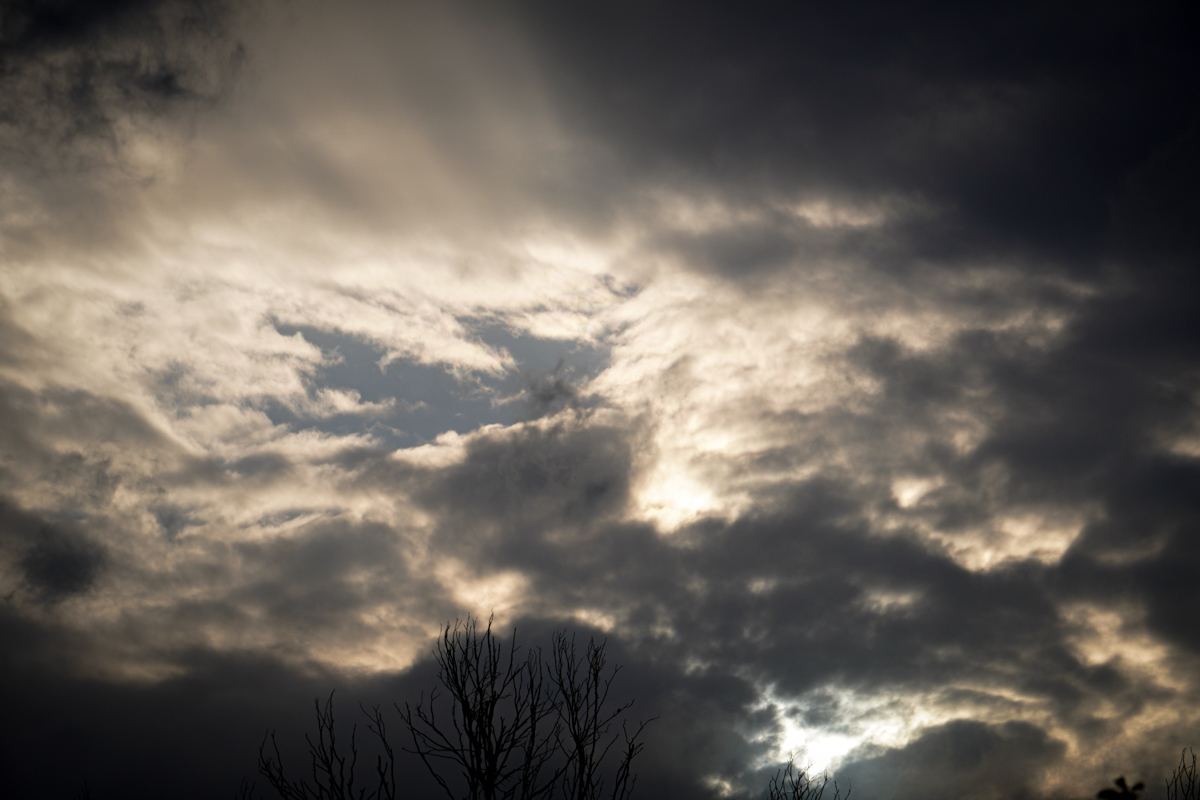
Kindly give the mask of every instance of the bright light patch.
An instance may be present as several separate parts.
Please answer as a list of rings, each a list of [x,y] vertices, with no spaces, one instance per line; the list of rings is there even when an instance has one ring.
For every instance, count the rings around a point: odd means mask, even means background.
[[[867,590],[864,594],[863,602],[866,608],[875,613],[882,614],[902,614],[914,608],[921,599],[920,592],[892,592],[884,590]]]
[[[1200,457],[1200,434],[1194,433],[1184,435],[1166,439],[1162,442],[1165,450],[1173,455],[1196,459]]]
[[[928,535],[943,545],[948,555],[962,566],[973,571],[985,571],[1014,561],[1033,560],[1049,565],[1057,563],[1080,534],[1088,518],[1085,514],[1073,512],[1057,512],[1044,514],[1031,513],[1011,515],[1000,518],[988,528],[947,534],[934,531]]]
[[[940,478],[902,478],[892,482],[892,494],[901,508],[909,508],[915,505],[927,494],[945,482]]]
[[[750,581],[747,586],[748,591],[754,594],[764,594],[769,592],[776,587],[779,583],[778,579],[774,578],[757,578]]]
[[[866,740],[864,736],[852,736],[807,728],[794,724],[790,720],[784,723],[785,732],[781,739],[778,755],[781,761],[795,754],[798,766],[813,775],[826,773],[835,768],[842,758]]]
[[[734,795],[736,790],[732,783],[726,779],[716,775],[711,775],[703,777],[702,782],[719,797],[729,797]]]
[[[780,730],[774,751],[768,755],[765,765],[785,762],[790,758],[811,774],[834,773],[849,753],[866,744],[888,747],[903,747],[924,728],[944,722],[948,718],[943,708],[937,706],[928,698],[887,695],[870,696],[842,687],[823,687],[796,699],[781,698],[771,689],[760,690],[760,708],[774,706],[778,711]],[[805,718],[831,705],[836,707],[836,723],[825,725],[804,723]]]
[[[617,619],[615,615],[594,609],[578,609],[570,613],[570,617],[580,622],[585,625],[596,628],[606,633],[610,632],[616,627]]]
[[[673,474],[663,475],[653,478],[635,494],[636,498],[635,505],[637,517],[652,522],[661,532],[670,533],[689,523],[722,510],[722,504],[715,494],[695,481],[683,475]]]
[[[1118,658],[1128,668],[1144,674],[1155,682],[1179,689],[1185,688],[1186,683],[1171,675],[1167,666],[1170,653],[1167,647],[1148,633],[1144,621],[1145,611],[1133,609],[1116,610],[1099,608],[1082,603],[1066,607],[1060,613],[1072,630],[1070,641],[1078,658],[1087,665],[1100,665]]]
[[[522,574],[512,570],[484,575],[476,575],[469,570],[466,565],[456,560],[445,560],[435,568],[435,574],[457,602],[480,618],[494,616],[497,623],[502,624],[519,612],[518,607],[528,594],[529,580]]]
[[[836,203],[828,200],[817,200],[803,203],[792,207],[792,213],[817,228],[854,228],[875,227],[881,225],[891,216],[884,208]]]

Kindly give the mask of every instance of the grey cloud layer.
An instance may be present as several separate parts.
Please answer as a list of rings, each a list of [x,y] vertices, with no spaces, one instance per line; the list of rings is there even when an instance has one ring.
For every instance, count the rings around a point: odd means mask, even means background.
[[[21,785],[71,793],[88,774],[98,795],[160,796],[173,764],[206,775],[192,796],[233,790],[265,725],[303,727],[313,693],[404,699],[429,686],[428,639],[447,618],[493,610],[532,644],[562,625],[606,636],[650,730],[640,790],[650,797],[755,797],[784,750],[834,765],[861,798],[1086,796],[1122,771],[1152,785],[1196,733],[1200,497],[1194,51],[1183,23],[1165,7],[1095,7],[850,4],[832,8],[710,4],[269,4],[246,11],[193,3],[28,4],[11,5],[0,28],[0,577],[3,687],[15,720],[0,747]]]

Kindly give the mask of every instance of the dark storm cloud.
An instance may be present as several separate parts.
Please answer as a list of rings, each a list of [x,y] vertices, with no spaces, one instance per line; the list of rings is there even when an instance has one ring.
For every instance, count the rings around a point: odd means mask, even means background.
[[[775,224],[751,224],[694,234],[673,234],[663,244],[663,249],[681,254],[687,264],[704,267],[731,277],[746,276],[783,269],[793,265],[797,255],[803,252],[807,255],[827,248],[814,247],[812,242],[805,242],[792,230],[795,226],[775,219]]]
[[[185,675],[153,684],[98,681],[80,677],[49,656],[85,654],[93,643],[64,629],[29,623],[0,608],[0,633],[15,646],[0,653],[0,695],[15,718],[27,720],[27,725],[0,728],[0,760],[11,790],[23,795],[75,796],[86,780],[96,798],[118,793],[129,800],[173,796],[218,797],[233,793],[244,776],[257,781],[259,797],[271,796],[262,778],[255,773],[257,749],[268,729],[274,731],[292,775],[307,773],[305,733],[314,733],[313,698],[324,700],[332,689],[342,743],[349,740],[351,726],[357,723],[362,765],[373,765],[374,750],[357,705],[382,706],[395,733],[402,730],[391,703],[413,702],[438,684],[431,658],[398,675],[350,676],[312,664],[293,670],[266,658],[224,654],[198,649],[182,655]],[[694,783],[696,765],[734,775],[763,748],[748,744],[734,730],[747,721],[743,706],[754,698],[751,689],[736,679],[681,675],[668,665],[633,663],[617,642],[608,649],[611,663],[624,666],[612,687],[614,697],[635,700],[634,719],[669,713],[648,727],[648,749],[640,768],[639,793],[671,800],[714,796]],[[431,799],[441,793],[415,755],[397,751],[398,765],[407,796]],[[540,620],[517,620],[518,641],[523,647],[545,645],[553,627]],[[97,722],[104,724],[104,737],[92,734]],[[713,725],[726,727],[714,736],[706,735]]]
[[[106,547],[82,530],[78,523],[65,520],[48,520],[22,510],[8,500],[0,498],[0,546],[14,557],[25,585],[39,601],[53,604],[66,598],[84,593],[90,590],[107,561]],[[11,601],[18,589],[12,587],[7,598]]]
[[[128,452],[171,452],[172,448],[163,435],[135,408],[124,402],[82,391],[71,391],[52,386],[33,391],[0,379],[0,451],[9,465],[0,469],[0,490],[12,493],[17,486],[34,481],[46,481],[61,513],[76,515],[91,513],[107,506],[124,478],[123,466],[89,443],[99,440],[128,447]],[[56,440],[73,443],[65,447],[55,447]]]
[[[309,664],[302,670],[287,669],[268,659],[193,650],[181,659],[186,675],[157,683],[101,681],[78,676],[69,666],[94,645],[89,639],[55,626],[34,625],[0,608],[0,635],[11,645],[0,653],[0,692],[10,719],[23,719],[25,724],[0,726],[0,762],[9,792],[21,797],[77,797],[86,780],[93,797],[158,798],[165,796],[208,798],[231,796],[244,777],[257,782],[257,797],[269,797],[265,781],[256,775],[256,754],[267,730],[274,730],[294,775],[306,771],[304,732],[315,732],[313,698],[327,698],[332,689],[341,735],[348,741],[352,724],[358,723],[360,744],[363,730],[357,703],[389,705],[393,700],[415,698],[435,682],[424,666],[401,677],[353,678]],[[404,763],[407,786],[417,797],[433,797],[437,788],[417,764]]]
[[[549,374],[541,377],[529,376],[529,385],[522,394],[521,398],[532,418],[540,418],[577,405],[579,400],[577,390],[563,374],[563,364],[561,360]]]
[[[537,597],[549,607],[627,610],[644,636],[657,621],[675,627],[679,639],[655,644],[682,661],[691,656],[732,671],[749,670],[795,695],[835,678],[854,684],[937,686],[951,676],[985,678],[1011,668],[1037,675],[1049,661],[1078,671],[1078,681],[1094,680],[1088,672],[1057,648],[1057,619],[1046,570],[1024,566],[989,574],[973,573],[926,549],[916,539],[871,537],[860,509],[870,501],[851,488],[822,480],[795,487],[787,511],[775,517],[750,517],[729,525],[704,524],[666,541],[645,526],[603,524],[603,514],[593,514],[587,527],[549,528],[539,507],[521,506],[530,493],[514,490],[512,481],[497,481],[496,492],[479,485],[485,470],[473,466],[454,473],[477,476],[469,513],[475,522],[470,531],[492,531],[486,540],[466,532],[480,567],[519,568],[534,580]],[[588,464],[573,478],[554,482],[556,503],[584,505],[592,466],[577,456],[576,463]],[[509,476],[542,475],[543,453],[529,463],[512,451],[502,456]],[[912,606],[881,610],[870,607],[870,591],[914,595]],[[454,528],[448,526],[442,546],[463,553]],[[466,496],[442,485],[447,497]]]
[[[423,638],[424,631],[407,622],[413,618],[446,618],[455,612],[434,578],[412,569],[405,555],[403,534],[383,523],[359,521],[329,514],[295,511],[256,521],[253,527],[264,534],[259,540],[207,547],[203,556],[174,571],[170,580],[197,587],[194,597],[179,598],[129,623],[125,631],[174,667],[184,667],[197,648],[188,635],[176,636],[175,631],[218,630],[244,652],[262,651],[299,672],[322,669],[315,658],[340,660],[360,655],[362,637],[370,636],[378,614],[396,620],[388,629],[389,636]],[[162,578],[149,571],[139,578],[152,586]],[[219,654],[223,647],[209,645],[198,650]],[[388,663],[370,664],[372,671],[387,670]]]
[[[259,481],[269,481],[278,479],[288,473],[292,467],[292,463],[286,456],[276,453],[266,452],[238,459],[228,464],[227,469],[238,477]]]
[[[920,507],[950,537],[1016,507],[1100,504],[1105,521],[1090,525],[1059,565],[1020,560],[984,573],[966,569],[916,535],[872,533],[871,511],[896,507],[886,482],[898,465],[880,462],[878,483],[861,474],[826,477],[780,489],[778,513],[748,515],[731,524],[704,523],[666,539],[642,525],[605,523],[611,512],[591,508],[590,515],[562,514],[559,508],[588,508],[588,485],[610,481],[629,468],[608,456],[616,430],[604,438],[534,436],[477,443],[464,463],[439,474],[422,500],[445,513],[457,502],[470,521],[446,523],[439,547],[473,557],[479,570],[515,568],[533,580],[534,594],[545,607],[607,610],[622,615],[643,646],[638,656],[704,663],[712,675],[750,675],[792,697],[831,683],[872,691],[925,692],[968,703],[984,714],[1006,711],[1008,691],[1039,699],[1060,725],[1089,743],[1120,735],[1122,720],[1155,703],[1183,697],[1132,674],[1118,661],[1087,664],[1070,645],[1060,607],[1067,602],[1150,602],[1151,624],[1183,646],[1192,645],[1188,575],[1194,574],[1195,461],[1161,453],[1152,426],[1183,424],[1192,402],[1163,391],[1159,379],[1128,380],[1127,369],[1153,369],[1152,353],[1120,354],[1087,341],[1093,315],[1107,312],[1088,308],[1056,348],[1031,349],[1020,337],[969,332],[935,355],[911,354],[896,342],[863,340],[853,357],[883,383],[871,406],[855,415],[838,409],[794,422],[793,432],[770,458],[801,461],[823,438],[881,448],[887,440],[937,428],[946,409],[963,407],[965,396],[984,397],[997,418],[989,436],[963,453],[935,440],[913,451],[891,450],[910,470],[954,475],[953,483],[930,493]],[[1010,743],[1033,774],[1062,757],[1062,744],[1029,726],[995,731],[978,722],[979,749],[995,748],[1001,762]],[[1159,556],[1121,566],[1100,563],[1092,551],[1102,530],[1119,550],[1162,532],[1169,543]],[[982,761],[944,779],[996,785]],[[1002,464],[1009,479],[993,487],[988,469]],[[699,725],[691,734],[718,737],[722,728]],[[546,486],[553,488],[553,514],[539,501]],[[879,593],[903,599],[894,607],[874,601]],[[1122,711],[1117,719],[1098,712],[1103,702]],[[890,757],[904,760],[936,748],[929,746]],[[982,688],[973,694],[944,688],[965,683]],[[676,633],[667,639],[651,631],[664,623]],[[563,466],[547,481],[546,460]],[[1006,793],[1026,788],[1021,777]]]
[[[56,144],[67,144],[76,137],[112,138],[115,119],[131,112],[160,110],[165,103],[182,99],[211,98],[228,78],[228,72],[212,72],[204,51],[212,48],[227,49],[224,21],[228,13],[223,3],[177,2],[170,0],[108,0],[101,2],[27,0],[8,4],[0,18],[0,76],[9,90],[3,116],[7,124],[52,137]],[[236,45],[224,53],[227,58],[239,52]]]
[[[187,527],[203,524],[202,520],[192,517],[186,509],[170,505],[151,507],[150,510],[166,536],[171,540]]]
[[[600,425],[578,426],[562,421],[547,427],[528,426],[472,441],[463,462],[431,475],[428,487],[418,492],[420,502],[441,512],[446,536],[444,547],[471,552],[474,558],[489,558],[493,545],[501,547],[509,543],[538,552],[542,540],[577,530],[588,531],[623,510],[629,490],[630,450],[624,430]]]
[[[901,255],[939,259],[990,254],[1061,258],[1068,268],[1092,264],[1107,220],[1106,201],[1127,172],[1185,130],[1194,109],[1188,79],[1195,57],[1180,17],[1165,6],[1092,6],[1084,18],[1064,8],[1031,2],[984,7],[943,4],[856,3],[828,6],[691,4],[685,14],[672,4],[524,4],[520,6],[537,44],[549,61],[553,85],[584,128],[600,132],[624,167],[621,179],[707,187],[734,198],[813,193],[871,200],[887,194],[922,200],[940,213],[935,221],[910,229]]]
[[[42,529],[34,544],[27,550],[20,562],[26,581],[47,599],[54,601],[73,595],[85,592],[90,589],[105,562],[105,552],[102,546],[77,532],[54,527],[47,527]]]
[[[0,14],[0,157],[8,182],[0,203],[4,218],[0,225],[11,255],[24,255],[76,243],[86,248],[122,240],[120,221],[130,207],[127,191],[139,181],[154,181],[155,172],[130,163],[128,148],[139,136],[153,141],[176,133],[174,115],[211,104],[228,91],[245,53],[240,44],[230,38],[226,25],[231,13],[225,4],[166,0],[108,0],[101,2],[24,0],[7,4]]]
[[[856,315],[828,358],[832,372],[870,386],[845,402],[789,407],[770,383],[719,408],[721,433],[755,429],[755,450],[717,449],[703,463],[748,501],[665,534],[635,512],[659,411],[628,421],[583,392],[610,359],[604,347],[537,338],[480,309],[451,318],[519,365],[478,395],[443,366],[392,360],[379,342],[317,325],[275,325],[322,351],[292,372],[310,401],[325,387],[357,391],[364,402],[397,401],[368,440],[307,457],[284,434],[306,433],[305,448],[360,430],[361,414],[326,417],[265,398],[225,403],[190,374],[186,354],[146,378],[167,417],[228,411],[231,432],[206,452],[199,436],[170,438],[134,403],[47,380],[0,380],[0,491],[16,499],[0,507],[0,556],[38,603],[10,594],[0,614],[6,706],[25,726],[5,726],[2,754],[20,786],[69,793],[85,775],[128,796],[209,796],[233,790],[266,726],[304,730],[310,697],[347,684],[363,697],[409,698],[432,683],[428,658],[400,676],[353,682],[327,665],[363,652],[393,618],[408,643],[460,612],[464,594],[499,572],[523,579],[516,624],[536,642],[562,621],[604,623],[638,715],[661,717],[648,731],[642,797],[715,797],[722,779],[742,798],[759,794],[766,764],[792,723],[851,738],[865,736],[863,698],[937,706],[905,746],[857,750],[843,767],[857,798],[1030,797],[1067,761],[1118,742],[1124,759],[1191,735],[1190,720],[1154,714],[1196,705],[1195,679],[1156,680],[1156,668],[1197,675],[1200,550],[1200,382],[1196,219],[1195,46],[1174,11],[1114,4],[1080,11],[1043,3],[799,6],[524,3],[482,12],[458,39],[408,9],[316,41],[324,88],[304,83],[278,118],[224,131],[218,147],[255,193],[311,196],[355,220],[404,227],[394,208],[422,206],[431,219],[475,202],[589,233],[633,218],[632,258],[666,255],[691,270],[751,289],[736,298],[753,327],[759,286],[820,271],[833,311]],[[0,198],[6,247],[102,240],[119,211],[124,125],[153,133],[222,98],[242,56],[224,6],[149,2],[57,4],[10,4],[0,22],[0,152],[15,190]],[[495,109],[531,117],[544,92],[561,127],[588,145],[502,160],[504,135],[482,135]],[[133,583],[151,610],[125,610],[113,639],[70,630],[55,615],[112,577]],[[31,370],[58,357],[10,318],[15,299],[0,307],[0,367]],[[343,120],[366,140],[361,160],[286,136],[311,114]],[[366,111],[384,105],[439,148],[389,160],[368,145],[397,138]],[[1148,665],[1115,642],[1085,654],[1077,608],[1120,617],[1104,635],[1154,648]],[[88,680],[123,647],[140,652],[158,685]],[[712,220],[676,225],[651,213],[655,196],[713,202]],[[501,16],[505,43],[459,72],[446,44],[482,41]],[[899,310],[937,330],[928,340],[858,324]],[[1017,549],[1003,524],[1026,515],[1049,523],[1027,536],[1050,553]],[[406,72],[373,52],[392,32],[402,20]],[[120,501],[135,507],[151,545],[111,520]],[[384,447],[431,442],[446,430],[469,434],[400,455]],[[897,478],[929,480],[918,498],[901,500]],[[15,209],[57,209],[44,230]],[[453,165],[410,179],[431,153]],[[663,379],[664,420],[681,388]],[[364,61],[341,73],[334,62],[362,49]],[[366,512],[317,495],[329,485]],[[458,579],[434,574],[447,561],[466,566]],[[528,43],[536,71],[507,50]],[[537,72],[538,93],[512,85]],[[794,365],[762,367],[776,381]]]
[[[1057,346],[1043,350],[1006,346],[1001,337],[965,335],[949,353],[935,358],[903,357],[875,346],[872,370],[887,381],[883,404],[896,414],[892,424],[921,420],[966,390],[986,393],[997,411],[991,433],[967,456],[934,449],[925,454],[930,464],[959,476],[961,486],[978,485],[990,467],[1001,465],[1008,479],[993,491],[993,507],[1048,503],[1100,508],[1100,518],[1086,526],[1060,569],[1073,588],[1097,602],[1146,601],[1154,610],[1152,625],[1179,644],[1195,648],[1194,626],[1183,623],[1179,609],[1187,606],[1190,589],[1167,576],[1193,570],[1199,562],[1192,546],[1198,527],[1200,476],[1194,456],[1170,450],[1171,440],[1195,433],[1197,332],[1190,300],[1198,289],[1193,277],[1156,271],[1151,263],[1146,266],[1155,277],[1154,285],[1126,286],[1085,303]],[[988,512],[977,499],[960,506],[949,493],[933,493],[927,503],[945,530]],[[1127,560],[1122,567],[1110,562],[1113,557]]]
[[[1128,175],[1123,187],[1113,202],[1113,226],[1109,243],[1129,261],[1135,264],[1149,260],[1156,263],[1165,263],[1173,267],[1186,269],[1200,247],[1194,223],[1200,202],[1195,186],[1200,174],[1200,163],[1197,156],[1198,123],[1194,118],[1186,134],[1171,141]]]
[[[37,339],[26,330],[15,324],[11,318],[11,311],[7,299],[2,299],[0,303],[0,364],[7,366],[21,366],[37,349]]]
[[[908,745],[857,761],[839,777],[840,785],[851,787],[853,792],[873,797],[941,799],[968,797],[1018,798],[1035,794],[1043,772],[1065,753],[1067,747],[1035,726],[1018,722],[990,725],[974,721],[962,720],[933,728]]]
[[[407,602],[407,596],[419,596],[434,604],[439,597],[430,581],[411,574],[398,547],[400,543],[396,532],[384,524],[354,524],[345,520],[322,520],[309,524],[285,539],[237,545],[238,567],[250,577],[247,586],[229,599],[231,608],[253,607],[286,627],[345,634],[346,620],[375,605]]]

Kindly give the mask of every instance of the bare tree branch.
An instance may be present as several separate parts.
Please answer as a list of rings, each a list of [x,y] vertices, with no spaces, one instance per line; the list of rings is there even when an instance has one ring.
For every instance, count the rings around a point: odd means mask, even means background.
[[[818,779],[812,778],[806,770],[797,768],[793,759],[789,759],[784,769],[777,772],[770,780],[768,787],[768,800],[820,800],[831,781],[827,774]],[[834,794],[832,800],[843,800],[850,797],[851,789],[847,788],[846,796],[842,797],[837,783],[833,782]]]
[[[369,720],[368,729],[380,740],[387,758],[379,756],[376,769],[377,783],[373,790],[355,786],[358,749],[356,736],[357,726],[352,727],[348,755],[339,749],[331,693],[323,709],[319,699],[314,700],[318,724],[316,741],[306,734],[310,756],[311,784],[306,780],[293,781],[287,777],[274,732],[268,732],[259,748],[258,768],[282,800],[395,800],[394,754],[386,739],[386,728],[377,708],[373,714],[363,709]],[[271,743],[271,753],[267,752],[267,738]]]
[[[637,776],[630,773],[632,761],[645,747],[637,740],[651,720],[641,722],[631,735],[623,722],[620,734],[610,732],[614,723],[633,705],[633,701],[613,707],[607,704],[612,684],[620,670],[618,665],[606,674],[605,640],[598,644],[591,638],[583,654],[578,652],[574,635],[568,639],[564,631],[554,634],[552,642],[553,658],[548,668],[555,693],[553,701],[563,730],[558,745],[568,762],[561,778],[565,800],[600,800],[604,795],[603,763],[612,747],[624,736],[625,744],[615,775],[611,795],[614,800],[623,800],[633,791]]]
[[[413,753],[417,754],[451,800],[458,800],[441,768],[444,761],[456,768],[465,783],[465,800],[537,800],[548,797],[559,775],[544,776],[543,771],[556,750],[557,724],[549,720],[554,708],[544,683],[540,649],[532,649],[520,660],[515,631],[507,646],[492,632],[492,619],[482,632],[473,616],[446,627],[433,652],[439,668],[438,678],[450,701],[448,724],[439,721],[436,709],[439,693],[432,692],[427,706],[423,695],[416,705],[396,706],[411,736]]]
[[[1167,795],[1167,800],[1200,800],[1200,787],[1198,783],[1197,764],[1195,752],[1191,751],[1191,759],[1189,764],[1187,757],[1189,750],[1184,749],[1181,753],[1181,759],[1179,764],[1173,772],[1171,778],[1166,781]]]
[[[482,631],[475,617],[446,625],[433,650],[440,686],[413,704],[394,705],[406,727],[410,746],[399,749],[417,755],[449,800],[548,800],[560,794],[567,800],[628,800],[637,782],[631,764],[644,748],[640,738],[649,721],[633,726],[622,719],[633,703],[609,704],[609,696],[620,667],[607,668],[604,643],[591,640],[581,654],[564,631],[553,635],[551,663],[543,663],[541,649],[531,648],[522,655],[514,632],[507,642],[493,633],[492,618]],[[331,693],[324,706],[316,699],[317,737],[308,736],[310,776],[296,781],[287,775],[274,732],[267,732],[259,749],[258,768],[282,800],[397,800],[395,754],[381,708],[360,708],[381,751],[376,758],[373,788],[359,786],[357,729],[351,729],[348,751],[337,736]],[[254,787],[243,782],[240,799],[249,800]]]

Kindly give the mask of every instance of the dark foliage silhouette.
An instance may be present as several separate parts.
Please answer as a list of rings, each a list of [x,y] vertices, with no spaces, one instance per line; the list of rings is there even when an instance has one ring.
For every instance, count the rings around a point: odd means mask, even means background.
[[[1104,789],[1097,793],[1098,800],[1136,800],[1138,794],[1144,787],[1144,783],[1139,782],[1132,787],[1129,787],[1124,776],[1120,776],[1113,781],[1120,790],[1108,789]]]

